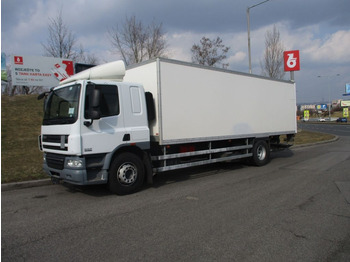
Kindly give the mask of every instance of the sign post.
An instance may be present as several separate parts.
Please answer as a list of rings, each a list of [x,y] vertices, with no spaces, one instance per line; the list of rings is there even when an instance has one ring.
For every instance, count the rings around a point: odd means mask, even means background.
[[[300,63],[299,54],[299,50],[294,50],[292,51],[285,51],[284,54],[284,71],[290,71],[290,75],[291,81],[295,82],[294,75],[294,71],[299,71],[300,69]]]

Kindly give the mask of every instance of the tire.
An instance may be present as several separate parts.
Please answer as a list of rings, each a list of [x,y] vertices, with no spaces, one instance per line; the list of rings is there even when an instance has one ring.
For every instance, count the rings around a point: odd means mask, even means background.
[[[136,155],[131,153],[126,152],[121,154],[115,158],[111,165],[109,172],[109,176],[108,181],[109,190],[114,193],[119,195],[123,195],[133,193],[141,189],[144,180],[145,172],[143,163],[140,158]]]
[[[253,154],[252,159],[251,158],[253,164],[257,166],[262,166],[267,164],[270,160],[270,148],[268,144],[263,140],[259,140],[254,143],[252,151]]]

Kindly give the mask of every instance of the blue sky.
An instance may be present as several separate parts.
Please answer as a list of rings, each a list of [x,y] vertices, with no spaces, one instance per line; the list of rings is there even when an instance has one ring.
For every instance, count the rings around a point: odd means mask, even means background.
[[[48,23],[50,18],[56,18],[61,7],[65,24],[69,27],[85,50],[98,57],[102,63],[120,59],[119,55],[112,48],[108,35],[108,29],[122,23],[126,16],[134,16],[146,24],[153,22],[162,23],[168,44],[168,57],[176,60],[191,61],[190,48],[204,36],[211,38],[221,37],[225,45],[231,46],[227,61],[231,70],[248,72],[247,27],[246,8],[262,1],[260,0],[174,0],[76,0],[72,1],[64,0],[1,0],[1,51],[9,55],[43,55],[44,51],[41,43],[46,43],[48,35]],[[261,74],[260,61],[263,57],[265,33],[276,25],[286,50],[300,50],[301,71],[295,73],[297,88],[297,103],[329,101],[329,96],[333,99],[342,99],[346,83],[350,83],[350,0],[271,0],[250,10],[251,24],[251,40],[253,73]]]

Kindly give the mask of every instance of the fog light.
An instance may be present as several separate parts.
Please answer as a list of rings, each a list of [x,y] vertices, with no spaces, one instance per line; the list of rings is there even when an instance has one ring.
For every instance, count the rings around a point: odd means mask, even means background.
[[[73,159],[69,159],[67,162],[67,166],[73,168],[79,168],[83,167],[83,161],[81,160]]]

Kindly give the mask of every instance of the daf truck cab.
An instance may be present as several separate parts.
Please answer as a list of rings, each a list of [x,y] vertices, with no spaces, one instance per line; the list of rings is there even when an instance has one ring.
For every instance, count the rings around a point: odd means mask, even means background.
[[[79,76],[66,83],[54,88],[48,93],[44,105],[44,117],[41,129],[40,147],[44,152],[44,160],[43,169],[54,179],[60,179],[72,184],[80,185],[103,184],[117,179],[116,183],[110,182],[111,191],[123,191],[114,187],[128,188],[128,190],[139,187],[143,180],[144,175],[143,166],[144,151],[150,148],[150,139],[144,90],[142,85],[127,83],[115,80],[111,81],[103,80],[75,80],[81,78],[88,78]],[[135,154],[127,164],[120,166],[114,172],[116,176],[109,178],[108,170],[116,168],[121,156],[129,156]],[[121,67],[123,72],[123,65],[119,64],[113,66]],[[141,170],[137,169],[138,165]]]

